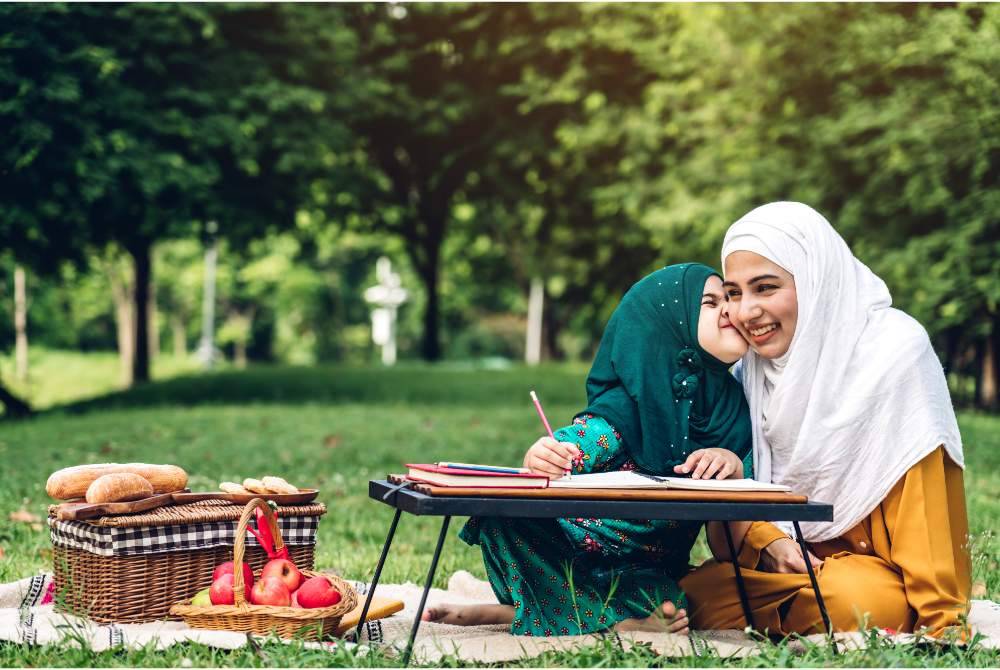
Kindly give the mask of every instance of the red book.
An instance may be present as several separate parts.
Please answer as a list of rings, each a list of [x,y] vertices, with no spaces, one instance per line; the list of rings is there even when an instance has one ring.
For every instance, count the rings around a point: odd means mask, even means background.
[[[407,476],[408,480],[444,487],[503,488],[525,488],[536,489],[548,487],[549,478],[544,475],[528,473],[507,473],[460,469],[452,467],[442,467],[432,464],[405,464],[409,469]]]

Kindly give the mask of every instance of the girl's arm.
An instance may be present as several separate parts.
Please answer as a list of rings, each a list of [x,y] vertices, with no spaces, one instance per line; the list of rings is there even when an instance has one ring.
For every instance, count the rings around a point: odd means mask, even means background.
[[[554,430],[555,440],[547,436],[539,438],[528,450],[524,459],[524,466],[534,472],[554,478],[563,476],[571,467],[573,474],[581,474],[629,468],[629,459],[620,435],[607,421],[600,417],[588,414],[584,414],[574,419],[573,424]]]

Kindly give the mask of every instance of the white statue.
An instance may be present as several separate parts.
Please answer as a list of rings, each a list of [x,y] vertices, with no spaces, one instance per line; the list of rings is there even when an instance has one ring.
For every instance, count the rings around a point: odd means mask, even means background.
[[[396,324],[397,308],[407,300],[407,291],[400,286],[401,282],[399,275],[392,272],[390,259],[381,256],[376,263],[376,274],[378,284],[365,290],[364,299],[375,306],[372,312],[372,341],[382,347],[382,362],[386,365],[393,365],[396,360]]]

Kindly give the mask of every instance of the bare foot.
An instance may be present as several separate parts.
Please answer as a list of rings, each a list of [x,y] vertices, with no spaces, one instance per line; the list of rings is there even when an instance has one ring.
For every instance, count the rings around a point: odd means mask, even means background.
[[[645,618],[632,618],[624,620],[616,624],[614,630],[621,632],[633,631],[650,632],[669,632],[683,635],[689,633],[689,621],[685,609],[677,610],[671,601],[664,601],[660,608]]]
[[[474,625],[497,624],[508,624],[513,621],[515,610],[511,605],[493,604],[460,605],[454,604],[442,604],[437,606],[426,608],[422,616],[423,621],[465,626]]]

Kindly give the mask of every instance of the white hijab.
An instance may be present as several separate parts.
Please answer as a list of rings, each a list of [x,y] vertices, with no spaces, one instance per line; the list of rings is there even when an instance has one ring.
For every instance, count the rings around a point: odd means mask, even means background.
[[[961,439],[942,367],[921,324],[893,307],[886,284],[853,255],[844,241],[823,216],[802,203],[776,202],[756,208],[730,227],[723,243],[722,260],[735,251],[752,251],[783,267],[794,277],[798,306],[797,324],[790,347],[779,360],[767,360],[750,350],[741,361],[741,374],[752,417],[755,478],[784,484],[816,501],[834,504],[834,522],[803,523],[803,534],[808,541],[823,541],[839,537],[867,517],[911,467],[942,444],[954,462],[964,468]]]

